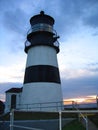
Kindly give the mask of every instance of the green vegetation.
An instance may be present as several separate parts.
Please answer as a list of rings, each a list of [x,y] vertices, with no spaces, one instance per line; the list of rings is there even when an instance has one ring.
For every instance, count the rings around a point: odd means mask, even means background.
[[[63,127],[63,130],[85,130],[84,126],[77,120],[73,120],[73,121],[69,123]]]
[[[42,120],[40,119],[44,120],[47,119],[45,120],[55,119],[59,119],[59,113],[55,112],[54,113],[52,112],[26,112],[20,111],[22,112],[16,111],[14,113],[14,120]],[[62,111],[62,118],[73,118],[77,119],[77,120],[74,120],[67,124],[63,127],[63,130],[85,130],[84,126],[81,124],[82,123],[78,121],[78,116],[78,114],[74,113],[63,113]],[[98,113],[94,114],[91,113],[87,115],[90,120],[98,127]],[[8,113],[2,116],[0,116],[0,120],[4,120],[2,121],[8,120],[9,122],[10,118],[10,113]]]
[[[19,111],[17,112],[18,111],[14,112],[14,120],[33,120],[48,119],[58,119],[59,117],[59,113],[55,112],[54,113],[52,112],[25,112],[21,111],[20,113]],[[78,115],[74,113],[62,113],[62,118],[77,118]],[[10,113],[8,113],[6,114],[0,118],[0,120],[10,120]]]
[[[55,112],[54,113],[52,112],[26,112],[20,111],[22,112],[16,111],[14,113],[14,120],[42,120],[40,119],[44,120],[47,119],[45,120],[55,119],[59,119],[59,114]],[[91,114],[87,115],[90,120],[98,127],[98,113],[94,114]],[[69,113],[71,112],[67,113],[63,113],[62,111],[62,118],[73,118],[78,119],[78,114],[74,113]],[[63,130],[68,130],[66,129],[70,130],[68,129],[73,130],[74,130],[73,128],[75,127],[75,128],[82,123],[78,122],[78,123],[75,121],[76,122],[72,122],[72,124],[69,124],[65,126]],[[5,114],[4,116],[0,116],[0,120],[6,121],[7,119],[7,121],[10,120],[10,113]],[[76,125],[77,123],[78,125],[77,126],[73,126],[74,125]],[[82,130],[80,127],[79,130]],[[76,128],[75,130],[78,130]],[[72,127],[72,128],[68,128],[71,127]]]
[[[58,113],[44,112],[26,112],[20,111],[22,112],[14,112],[14,120],[34,120],[47,119],[58,119],[59,117]],[[10,113],[9,113],[5,114],[5,115],[0,117],[0,120],[10,120]]]
[[[96,115],[90,116],[89,115],[89,119],[98,127],[98,113],[94,114]]]

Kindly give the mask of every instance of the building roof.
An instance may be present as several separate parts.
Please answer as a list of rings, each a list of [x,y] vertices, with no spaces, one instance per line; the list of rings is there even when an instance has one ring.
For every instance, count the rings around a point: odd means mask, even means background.
[[[6,91],[6,93],[21,93],[22,91],[22,87],[20,88],[12,88]]]

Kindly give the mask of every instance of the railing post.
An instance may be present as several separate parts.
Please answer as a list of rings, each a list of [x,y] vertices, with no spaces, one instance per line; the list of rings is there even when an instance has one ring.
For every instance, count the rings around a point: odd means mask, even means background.
[[[88,123],[87,114],[86,117],[86,130],[88,130]]]
[[[59,130],[62,130],[62,113],[63,112],[59,111]]]
[[[10,113],[10,130],[13,130],[14,118],[14,109],[12,109]]]

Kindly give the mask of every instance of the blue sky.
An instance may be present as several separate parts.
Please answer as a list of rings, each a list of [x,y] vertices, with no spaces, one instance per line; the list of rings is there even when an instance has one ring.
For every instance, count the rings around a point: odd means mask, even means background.
[[[98,36],[98,0],[49,0],[47,3],[47,0],[16,0],[18,1],[12,0],[0,0],[0,41],[1,39],[0,46],[0,99],[3,100],[5,96],[4,97],[4,92],[8,89],[12,87],[21,87],[23,82],[24,77],[24,73],[26,61],[26,55],[24,52],[24,43],[26,39],[27,32],[30,28],[29,20],[31,16],[38,14],[42,9],[46,14],[50,15],[55,19],[55,23],[54,27],[60,37],[59,41],[60,43],[60,52],[58,55],[58,60],[61,78],[63,95],[64,99],[67,98],[81,97],[91,95],[97,95],[98,93]]]

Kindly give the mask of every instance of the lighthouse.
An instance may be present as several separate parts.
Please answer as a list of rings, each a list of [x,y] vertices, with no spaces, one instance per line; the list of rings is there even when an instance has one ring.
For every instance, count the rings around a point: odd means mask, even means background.
[[[47,110],[45,111],[61,109],[62,105],[62,98],[61,83],[58,65],[57,59],[57,55],[59,52],[59,42],[56,40],[60,37],[58,37],[56,32],[53,27],[55,21],[54,20],[51,16],[45,14],[44,11],[41,11],[40,14],[33,16],[30,20],[31,28],[28,32],[27,37],[27,39],[25,43],[25,49],[24,49],[27,54],[27,58],[25,71],[23,87],[21,100],[22,108],[30,110]]]

